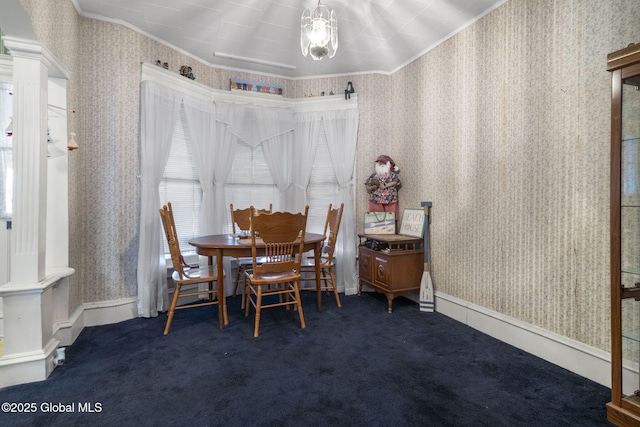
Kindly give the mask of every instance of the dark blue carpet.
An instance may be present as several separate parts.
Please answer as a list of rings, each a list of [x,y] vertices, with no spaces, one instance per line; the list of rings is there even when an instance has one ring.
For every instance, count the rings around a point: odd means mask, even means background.
[[[45,381],[0,389],[1,402],[34,403],[38,411],[28,414],[0,414],[0,426],[113,426],[120,425],[151,426],[169,425],[220,426],[607,426],[605,404],[611,399],[609,389],[485,335],[439,313],[420,313],[418,305],[404,298],[395,299],[393,314],[387,314],[385,297],[374,293],[343,297],[343,308],[337,308],[332,297],[324,297],[323,313],[317,313],[314,293],[306,293],[303,299],[307,329],[301,330],[296,312],[276,308],[263,311],[259,338],[253,339],[253,314],[246,319],[239,308],[239,297],[228,299],[230,324],[223,330],[218,330],[216,306],[176,312],[169,336],[162,336],[166,315],[151,319],[134,319],[117,324],[86,328],[66,353],[66,362]],[[49,404],[62,404],[73,413],[45,412]],[[80,408],[100,411],[81,413]]]

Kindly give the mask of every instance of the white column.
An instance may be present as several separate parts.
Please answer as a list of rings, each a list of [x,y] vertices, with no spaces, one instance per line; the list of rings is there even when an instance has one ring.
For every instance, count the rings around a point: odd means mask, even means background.
[[[9,283],[0,286],[0,296],[3,302],[4,320],[4,353],[0,359],[0,387],[46,379],[54,368],[53,355],[60,342],[54,335],[54,321],[65,316],[59,311],[66,308],[65,302],[58,301],[68,295],[68,277],[74,270],[64,266],[45,272],[46,260],[47,180],[47,129],[48,81],[49,77],[69,78],[69,73],[39,42],[4,36],[4,43],[11,51],[13,66],[13,130],[14,192],[10,255],[11,270]]]
[[[11,274],[10,281],[15,284],[40,282],[45,278],[46,194],[47,163],[46,159],[48,62],[43,55],[41,45],[9,38],[5,38],[5,43],[11,50],[14,70],[13,135],[14,189],[13,214],[11,240]]]

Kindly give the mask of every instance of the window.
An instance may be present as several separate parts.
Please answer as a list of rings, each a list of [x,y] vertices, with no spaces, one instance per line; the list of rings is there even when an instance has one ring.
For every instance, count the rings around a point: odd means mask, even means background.
[[[159,189],[160,193],[160,200],[162,205],[171,202],[174,213],[174,218],[178,234],[180,247],[183,253],[189,253],[190,246],[188,240],[199,235],[200,213],[200,208],[202,197],[202,192],[197,173],[191,146],[188,139],[188,131],[183,109],[175,127],[169,157]],[[165,254],[170,253],[165,237],[163,241]]]
[[[306,194],[309,207],[309,215],[307,229],[310,232],[322,233],[324,229],[328,205],[333,203],[333,208],[339,208],[338,191],[339,187],[329,152],[328,145],[323,128],[321,125],[319,140],[313,164],[309,183]]]
[[[262,146],[252,147],[239,140],[236,145],[232,168],[225,186],[225,196],[228,205],[233,204],[235,209],[242,209],[252,206],[261,209],[268,209],[271,204],[274,211],[280,210],[279,201],[279,191],[273,179],[265,158]],[[228,232],[232,231],[229,212],[227,223]]]
[[[202,192],[198,177],[183,109],[175,127],[169,158],[160,185],[160,204],[172,203],[176,225],[183,253],[188,254],[191,248],[187,241],[199,234],[200,212]],[[253,147],[239,140],[236,144],[232,168],[225,185],[225,197],[227,205],[233,204],[235,208],[245,208],[251,206],[258,208],[268,208],[271,203],[274,211],[282,210],[279,205],[280,193],[273,179],[265,158],[262,146]],[[310,209],[307,230],[311,232],[323,233],[329,202],[338,207],[338,184],[334,171],[324,131],[322,127],[306,195]],[[226,232],[231,233],[230,215],[227,209]],[[167,241],[163,238],[165,255],[169,253]]]

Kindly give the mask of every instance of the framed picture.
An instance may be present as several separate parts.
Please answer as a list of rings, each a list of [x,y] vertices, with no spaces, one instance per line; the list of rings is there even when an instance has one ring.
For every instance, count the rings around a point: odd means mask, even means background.
[[[403,212],[400,228],[399,234],[404,236],[422,238],[424,231],[424,223],[425,217],[423,208],[405,208]]]
[[[283,89],[282,85],[257,82],[254,81],[232,78],[230,80],[230,90],[236,90],[254,92],[262,93],[279,95],[283,95]]]

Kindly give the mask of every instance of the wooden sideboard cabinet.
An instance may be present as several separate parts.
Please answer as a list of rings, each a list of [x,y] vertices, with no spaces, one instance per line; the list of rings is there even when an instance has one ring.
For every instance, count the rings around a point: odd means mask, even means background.
[[[391,313],[393,300],[398,296],[419,291],[423,270],[424,254],[423,239],[396,235],[376,235],[358,234],[360,239],[358,264],[359,274],[359,287],[358,294],[361,294],[363,285],[369,286],[386,295],[388,302],[388,312]],[[376,250],[375,245],[384,249]]]

